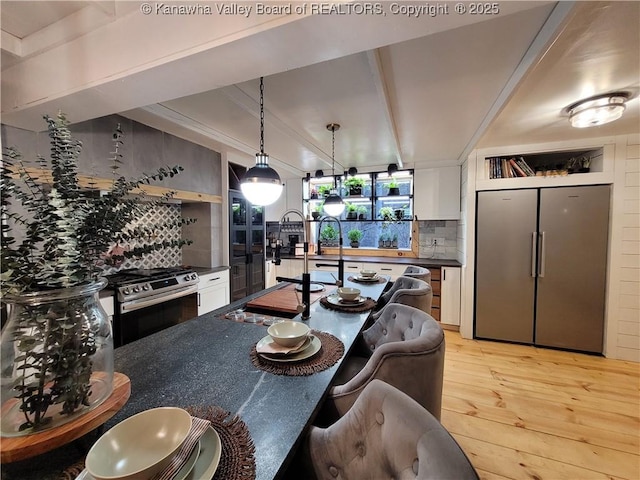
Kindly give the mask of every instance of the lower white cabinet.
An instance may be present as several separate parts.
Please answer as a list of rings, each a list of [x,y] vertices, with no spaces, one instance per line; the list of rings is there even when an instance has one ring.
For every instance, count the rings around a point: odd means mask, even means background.
[[[198,286],[198,315],[202,315],[209,312],[226,305],[230,302],[229,270],[223,270],[218,272],[201,275]]]
[[[103,308],[107,314],[110,321],[112,322],[115,310],[115,300],[113,294],[108,296],[100,297],[99,299],[101,304]]]
[[[265,288],[269,288],[275,286],[277,282],[276,280],[276,276],[281,275],[277,271],[278,267],[274,264],[273,260],[265,260],[265,270],[264,268],[265,275]]]
[[[441,269],[440,321],[442,324],[460,326],[460,311],[461,289],[461,269],[458,267],[443,267]]]
[[[406,268],[406,264],[391,264],[380,263],[376,264],[371,264],[370,267],[375,270],[377,270],[379,274],[384,275],[388,275],[391,277],[391,281],[395,281],[397,278],[403,274]]]

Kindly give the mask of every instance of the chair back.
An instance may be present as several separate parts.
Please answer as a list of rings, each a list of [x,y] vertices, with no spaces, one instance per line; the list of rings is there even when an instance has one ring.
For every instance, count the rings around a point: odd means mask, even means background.
[[[381,309],[389,303],[400,303],[406,305],[412,306],[430,314],[431,310],[433,294],[431,286],[425,281],[413,277],[400,276],[394,282],[391,288],[381,296],[377,303],[376,312],[372,315],[373,319],[377,318]]]
[[[323,417],[331,419],[338,418],[346,413],[366,386],[374,379],[382,380],[394,386],[407,394],[439,419],[441,414],[442,391],[445,349],[445,340],[444,333],[439,323],[423,311],[410,306],[399,304],[389,304],[384,308],[376,322],[362,334],[363,342],[370,351],[370,356],[360,368],[352,372],[352,377],[346,379],[343,385],[334,385],[330,391],[323,410]]]
[[[392,386],[379,380],[373,380],[367,386],[349,411],[334,424],[327,428],[311,427],[306,442],[305,450],[317,479],[323,480],[350,479],[399,479],[478,480],[478,475],[465,453],[438,420],[410,397]]]
[[[402,275],[405,276],[419,279],[424,281],[430,284],[431,282],[431,274],[430,270],[424,267],[410,265],[406,267],[406,268]]]

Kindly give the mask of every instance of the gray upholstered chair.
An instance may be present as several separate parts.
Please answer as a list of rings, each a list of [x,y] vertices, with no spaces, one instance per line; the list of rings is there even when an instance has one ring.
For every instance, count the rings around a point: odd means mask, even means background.
[[[419,266],[410,265],[406,267],[406,268],[402,275],[408,277],[417,278],[426,282],[430,284],[431,282],[431,272],[427,268]]]
[[[333,385],[326,398],[316,423],[320,425],[328,425],[346,413],[367,385],[374,379],[383,380],[409,395],[439,420],[441,412],[442,391],[445,347],[444,333],[439,323],[423,311],[410,306],[392,303],[383,308],[380,316],[373,325],[362,333],[359,348],[361,355],[351,353],[344,361]]]
[[[380,380],[373,380],[367,386],[349,411],[334,424],[327,428],[311,427],[305,442],[305,453],[309,470],[304,478],[312,478],[314,474],[317,480],[409,479],[426,480],[478,480],[478,476],[469,459],[455,440],[436,418],[406,394]]]
[[[429,314],[431,313],[431,308],[433,295],[431,287],[428,283],[422,280],[415,278],[400,276],[394,282],[391,288],[382,294],[377,303],[375,311],[371,316],[373,320],[377,319],[382,308],[389,303],[399,303],[415,307]]]

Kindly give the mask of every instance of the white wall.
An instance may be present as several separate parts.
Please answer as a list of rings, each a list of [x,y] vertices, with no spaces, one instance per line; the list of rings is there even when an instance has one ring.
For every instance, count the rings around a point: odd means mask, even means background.
[[[640,135],[617,137],[615,179],[613,195],[611,243],[609,263],[611,267],[609,279],[606,338],[606,356],[609,357],[640,362]]]

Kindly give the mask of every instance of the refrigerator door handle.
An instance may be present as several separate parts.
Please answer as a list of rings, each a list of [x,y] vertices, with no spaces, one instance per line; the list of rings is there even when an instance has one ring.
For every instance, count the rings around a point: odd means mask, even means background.
[[[544,231],[540,233],[540,253],[538,261],[538,272],[539,270],[538,276],[542,278],[545,276],[545,250],[546,252],[545,243],[545,233]]]
[[[536,276],[536,244],[537,232],[532,232],[531,247],[531,277],[535,278]]]

